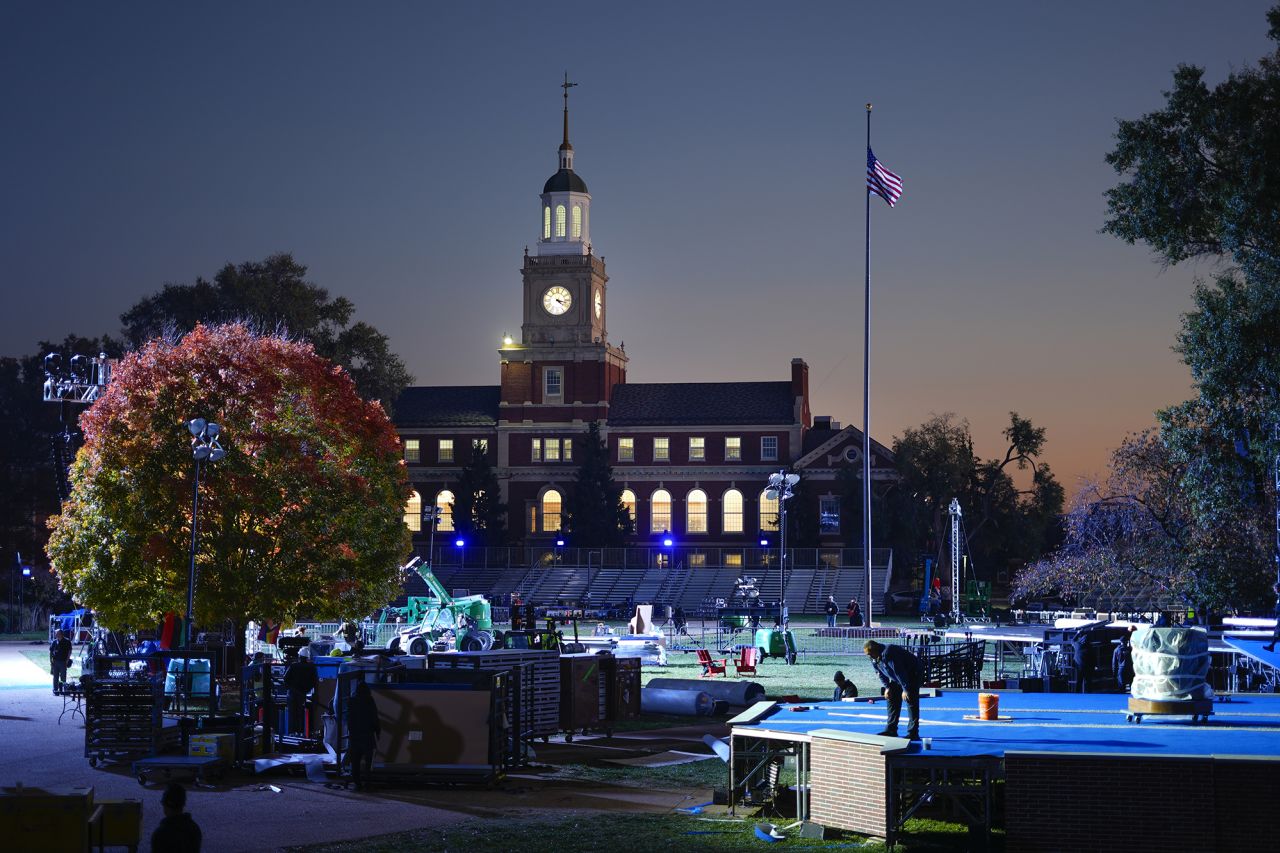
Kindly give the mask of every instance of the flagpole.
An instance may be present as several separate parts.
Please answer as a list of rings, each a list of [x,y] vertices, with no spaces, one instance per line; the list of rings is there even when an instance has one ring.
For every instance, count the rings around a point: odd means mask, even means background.
[[[864,372],[863,417],[863,534],[862,541],[867,582],[867,604],[864,624],[870,628],[873,621],[873,592],[871,548],[871,494],[870,471],[870,412],[869,401],[870,379],[870,275],[870,187],[865,192],[864,323]],[[872,104],[866,103],[866,146],[869,157],[871,129],[870,125]]]

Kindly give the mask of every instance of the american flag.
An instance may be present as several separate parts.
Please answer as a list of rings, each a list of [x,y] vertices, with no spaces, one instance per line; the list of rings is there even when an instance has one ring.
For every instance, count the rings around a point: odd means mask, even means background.
[[[895,206],[902,193],[902,180],[899,176],[885,168],[875,156],[869,147],[867,153],[867,183],[868,191],[883,198],[891,207]]]

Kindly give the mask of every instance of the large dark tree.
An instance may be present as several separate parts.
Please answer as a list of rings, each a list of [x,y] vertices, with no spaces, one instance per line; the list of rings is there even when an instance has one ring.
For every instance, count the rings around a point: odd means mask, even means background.
[[[1002,432],[1008,445],[1001,458],[982,460],[975,455],[969,424],[950,413],[935,416],[919,427],[906,430],[894,445],[900,478],[897,488],[899,510],[919,520],[907,526],[925,534],[919,548],[938,548],[945,539],[949,521],[947,511],[952,498],[960,500],[968,546],[980,574],[987,575],[996,568],[1037,558],[1054,544],[1055,521],[1063,506],[1064,491],[1040,456],[1045,442],[1045,430],[1011,411],[1009,426]],[[1031,472],[1020,487],[1010,472],[1017,469]]]
[[[401,359],[391,351],[388,338],[366,322],[352,322],[355,306],[345,297],[331,298],[327,290],[306,280],[307,268],[295,261],[291,254],[281,253],[260,261],[225,266],[209,281],[198,277],[194,284],[168,284],[159,292],[140,301],[121,316],[129,344],[136,348],[157,337],[173,338],[189,332],[199,323],[242,322],[263,334],[281,333],[312,343],[318,354],[345,367],[363,398],[381,401],[387,410],[412,378]]]
[[[1239,70],[1211,89],[1204,81],[1204,69],[1183,64],[1176,69],[1164,109],[1119,124],[1115,148],[1106,159],[1126,180],[1107,193],[1109,216],[1103,229],[1131,243],[1145,242],[1168,264],[1195,257],[1228,258],[1247,272],[1257,265],[1280,268],[1280,51],[1273,51],[1254,66]],[[1280,6],[1268,11],[1269,38],[1280,43]]]
[[[452,507],[454,529],[475,545],[500,546],[506,542],[506,505],[500,501],[500,486],[495,472],[489,461],[487,450],[473,444],[470,457],[459,473],[459,478],[451,489],[455,496]]]
[[[606,447],[601,438],[598,423],[592,421],[585,439],[575,441],[575,450],[578,454],[578,469],[565,501],[563,526],[573,539],[572,544],[579,547],[622,547],[632,529],[631,517],[621,500],[621,488],[614,481]]]

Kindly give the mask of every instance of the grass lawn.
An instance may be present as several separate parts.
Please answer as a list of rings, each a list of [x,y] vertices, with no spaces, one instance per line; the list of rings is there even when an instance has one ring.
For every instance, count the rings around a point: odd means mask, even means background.
[[[860,695],[880,695],[880,684],[868,658],[860,655],[799,655],[795,665],[788,665],[783,659],[770,657],[760,664],[756,675],[743,677],[761,684],[769,697],[795,695],[807,700],[826,700],[832,697],[834,673],[839,670],[857,686]],[[642,669],[642,682],[646,683],[654,677],[700,679],[702,672],[695,653],[669,652],[666,667],[647,666]],[[737,678],[731,659],[727,668],[728,678]]]
[[[740,851],[766,845],[753,834],[759,820],[722,817],[701,818],[681,813],[638,814],[571,813],[562,815],[468,822],[441,830],[423,830],[332,844],[287,849],[308,853],[399,853],[404,850],[461,851],[468,853],[506,853],[510,851],[553,849],[559,853],[649,853],[671,849],[699,851]],[[896,849],[910,853],[930,851],[961,851],[969,849],[966,830],[953,825],[926,821],[911,821],[907,827],[911,835],[901,841]],[[839,836],[822,841],[799,838],[794,830],[776,847],[795,850],[854,849],[876,853],[887,849],[881,842],[850,834],[831,833]]]

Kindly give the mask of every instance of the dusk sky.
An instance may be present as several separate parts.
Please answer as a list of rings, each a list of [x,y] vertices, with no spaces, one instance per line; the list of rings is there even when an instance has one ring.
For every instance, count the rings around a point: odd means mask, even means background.
[[[970,420],[980,453],[996,455],[1009,409],[1048,427],[1047,459],[1069,490],[1102,469],[1124,434],[1152,425],[1154,410],[1189,396],[1188,374],[1171,347],[1200,265],[1162,270],[1147,250],[1101,234],[1116,121],[1157,109],[1179,61],[1206,66],[1211,85],[1268,51],[1264,0],[1254,2],[898,3],[425,3],[84,4],[0,1],[0,266],[6,303],[0,317],[0,356],[34,353],[38,340],[118,332],[120,313],[164,284],[212,276],[220,266],[287,250],[310,268],[310,280],[356,302],[359,316],[387,334],[421,384],[497,384],[500,336],[520,333],[522,251],[539,237],[538,192],[556,168],[563,73],[569,71],[575,167],[592,191],[592,244],[609,265],[609,338],[627,344],[630,382],[786,380],[792,356],[809,362],[814,411],[860,426],[865,102],[873,101],[873,149],[906,183],[899,207],[872,204],[873,365],[872,436],[885,443],[936,412],[953,411]]]

